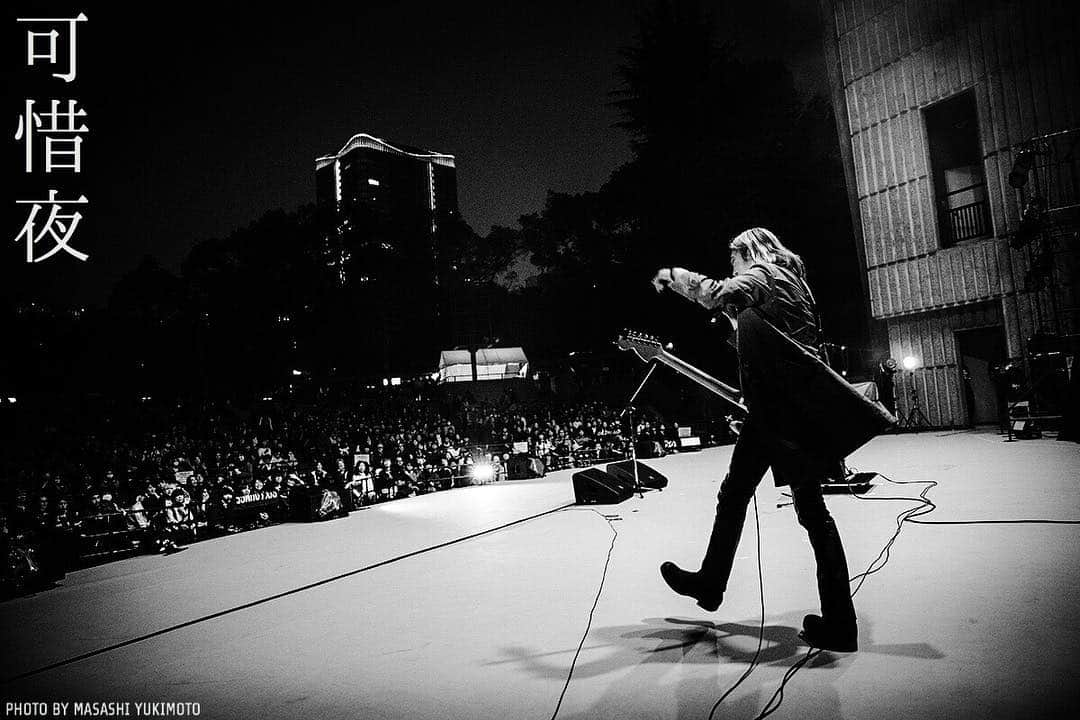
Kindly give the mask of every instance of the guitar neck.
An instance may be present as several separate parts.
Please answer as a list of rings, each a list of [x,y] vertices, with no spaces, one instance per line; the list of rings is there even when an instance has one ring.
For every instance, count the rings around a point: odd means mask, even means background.
[[[666,351],[663,351],[655,356],[658,361],[673,369],[731,403],[744,412],[748,410],[740,401],[738,390],[713,377]]]

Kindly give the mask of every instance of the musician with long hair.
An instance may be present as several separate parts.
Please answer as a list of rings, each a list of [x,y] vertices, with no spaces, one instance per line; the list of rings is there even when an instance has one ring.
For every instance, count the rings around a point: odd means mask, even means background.
[[[857,651],[857,626],[844,550],[837,527],[825,504],[821,486],[827,472],[842,458],[831,458],[789,441],[768,422],[762,408],[767,400],[772,408],[778,399],[769,396],[768,377],[746,360],[753,354],[755,338],[747,310],[753,310],[756,319],[762,318],[808,352],[820,357],[820,337],[814,300],[805,276],[805,267],[799,256],[787,249],[773,233],[763,228],[752,228],[737,235],[729,245],[733,276],[719,281],[679,267],[659,269],[652,282],[658,293],[667,288],[711,310],[723,310],[737,317],[741,385],[749,413],[735,445],[727,475],[720,487],[713,530],[699,571],[687,571],[668,561],[659,568],[664,581],[677,593],[694,598],[699,606],[712,612],[721,605],[746,517],[747,506],[766,471],[771,467],[776,486],[789,486],[799,523],[806,529],[815,556],[822,615],[806,615],[801,636],[813,647],[844,652]]]

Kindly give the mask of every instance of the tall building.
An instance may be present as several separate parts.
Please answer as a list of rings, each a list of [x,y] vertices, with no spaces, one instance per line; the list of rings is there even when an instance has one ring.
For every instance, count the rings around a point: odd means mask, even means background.
[[[351,303],[360,327],[350,327],[349,332],[361,332],[373,340],[381,368],[390,373],[408,373],[435,364],[439,343],[440,283],[448,271],[445,261],[460,226],[454,156],[407,146],[360,133],[351,137],[337,153],[317,158],[315,173],[317,206],[323,219],[324,255],[344,298]]]
[[[862,288],[873,318],[885,326],[889,356],[917,367],[898,373],[896,388],[899,413],[906,416],[917,402],[931,425],[955,425],[995,419],[1000,405],[992,364],[1011,359],[1028,370],[1028,379],[1052,388],[1069,371],[1079,329],[1076,210],[1080,197],[1080,17],[1068,2],[1053,0],[821,0],[828,62],[853,217],[864,275]],[[1043,392],[1043,409],[1053,409],[1053,392]]]

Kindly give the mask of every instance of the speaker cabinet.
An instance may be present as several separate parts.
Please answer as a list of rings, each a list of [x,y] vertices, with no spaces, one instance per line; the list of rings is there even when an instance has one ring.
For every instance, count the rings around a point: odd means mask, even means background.
[[[543,477],[545,473],[545,467],[543,462],[537,458],[524,454],[515,454],[510,457],[507,466],[507,479],[512,480],[527,479]]]
[[[617,504],[630,498],[633,493],[633,481],[627,482],[596,468],[590,468],[574,473],[572,477],[576,504],[581,505],[604,504]]]
[[[663,457],[666,453],[661,443],[649,440],[639,440],[635,446],[636,456],[640,458],[652,458]]]
[[[667,478],[652,468],[638,461],[637,466],[638,480],[644,488],[661,489],[668,486]],[[617,478],[634,486],[634,465],[632,460],[619,461],[606,466],[607,473]]]

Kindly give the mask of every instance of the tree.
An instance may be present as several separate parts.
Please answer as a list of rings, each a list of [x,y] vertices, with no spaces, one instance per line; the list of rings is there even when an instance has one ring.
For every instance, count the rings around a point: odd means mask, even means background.
[[[759,225],[770,227],[807,259],[830,339],[853,337],[861,325],[849,302],[859,279],[830,104],[819,97],[803,102],[785,65],[775,60],[746,61],[736,56],[732,48],[719,42],[713,18],[694,2],[660,1],[644,14],[634,46],[624,49],[618,72],[622,82],[612,99],[633,149],[633,159],[615,171],[600,190],[574,194],[550,193],[543,209],[520,219],[521,242],[542,274],[521,305],[536,316],[554,319],[533,324],[542,343],[576,347],[610,338],[619,327],[634,326],[684,340],[680,345],[687,354],[715,355],[715,343],[701,330],[707,320],[702,313],[687,312],[678,299],[657,298],[647,283],[656,267],[678,264],[721,276],[729,271],[727,241],[742,229]]]
[[[731,47],[719,44],[713,19],[694,2],[660,1],[644,15],[635,46],[625,49],[619,71],[622,83],[613,100],[621,115],[620,126],[630,133],[634,159],[612,176],[610,195],[631,199],[638,211],[635,255],[652,267],[677,263],[719,273],[727,271],[727,240],[745,228],[762,225],[776,231],[795,251],[807,256],[812,281],[822,289],[820,301],[827,331],[850,339],[862,329],[858,314],[851,312],[851,291],[858,286],[858,271],[831,106],[819,96],[803,102],[785,65],[775,60],[745,61],[735,56]]]

